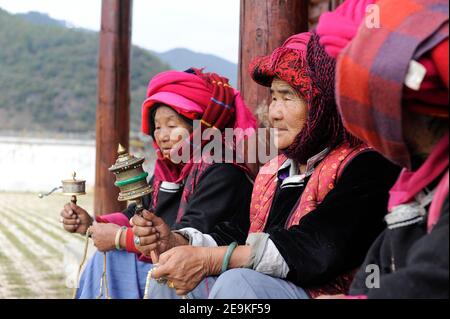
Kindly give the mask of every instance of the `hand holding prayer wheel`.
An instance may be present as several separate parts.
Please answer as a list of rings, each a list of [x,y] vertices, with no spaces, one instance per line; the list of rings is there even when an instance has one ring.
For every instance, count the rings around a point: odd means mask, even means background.
[[[146,256],[151,257],[151,252],[154,251],[158,256],[168,250],[176,246],[188,244],[187,240],[182,237],[181,235],[171,232],[170,227],[160,218],[154,214],[144,209],[142,216],[136,215],[132,218],[131,222],[133,225],[133,233],[138,239],[138,243],[136,243],[136,248]]]
[[[65,230],[71,233],[78,233],[83,235],[86,234],[87,229],[92,225],[93,221],[91,217],[87,212],[87,211],[82,208],[71,202],[66,204],[60,214],[61,216],[61,221]]]
[[[85,235],[88,230],[95,246],[99,251],[104,252],[116,249],[115,240],[117,232],[120,228],[120,227],[114,224],[100,223],[94,223],[93,218],[82,207],[78,206],[71,202],[66,204],[61,212],[61,221],[65,230],[71,233],[77,233],[83,235]],[[125,244],[121,244],[121,247],[125,247]]]

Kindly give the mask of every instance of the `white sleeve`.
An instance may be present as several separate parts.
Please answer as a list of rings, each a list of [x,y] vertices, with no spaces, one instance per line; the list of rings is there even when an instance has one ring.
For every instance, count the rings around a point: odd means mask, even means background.
[[[256,271],[275,277],[282,278],[286,278],[289,271],[289,267],[273,242],[269,237],[269,235],[264,233],[255,233],[249,235],[247,239],[247,244],[251,246],[252,250],[252,268]]]
[[[210,235],[201,233],[201,232],[196,229],[192,228],[184,228],[173,232],[178,233],[179,233],[183,236],[189,238],[189,244],[193,246],[200,247],[216,247],[218,246],[216,242]]]
[[[274,243],[269,239],[267,243],[264,251],[263,256],[258,265],[257,264],[255,270],[261,273],[267,274],[275,277],[282,278],[286,278],[289,272],[289,268],[283,257],[279,252]]]

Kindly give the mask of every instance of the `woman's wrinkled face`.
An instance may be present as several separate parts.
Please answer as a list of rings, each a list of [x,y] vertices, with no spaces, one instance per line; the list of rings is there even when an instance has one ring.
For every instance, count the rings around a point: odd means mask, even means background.
[[[178,146],[180,142],[189,136],[192,131],[192,126],[182,119],[178,113],[168,106],[160,106],[155,113],[155,128],[154,135],[156,142],[164,157],[170,159],[170,152]]]
[[[269,107],[269,121],[271,125],[275,130],[275,144],[278,149],[282,150],[288,148],[294,141],[296,137],[304,127],[308,117],[308,109],[307,104],[288,83],[279,79],[274,79],[271,86],[271,91],[272,101]]]

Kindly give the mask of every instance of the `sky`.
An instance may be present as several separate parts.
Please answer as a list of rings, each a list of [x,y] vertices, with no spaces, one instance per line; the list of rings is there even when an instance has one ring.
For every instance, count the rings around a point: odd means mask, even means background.
[[[238,59],[239,37],[239,16],[240,0],[133,0],[133,16],[132,43],[141,47],[159,52],[163,52],[175,48],[183,47],[197,52],[213,54],[236,63]],[[100,27],[101,9],[101,0],[0,0],[0,8],[13,13],[36,11],[48,14],[50,17],[60,20],[64,20],[76,26],[98,31]]]

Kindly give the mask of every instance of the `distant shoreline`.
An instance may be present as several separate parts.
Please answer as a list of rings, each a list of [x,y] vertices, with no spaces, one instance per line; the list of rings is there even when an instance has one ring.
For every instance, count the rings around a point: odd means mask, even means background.
[[[66,132],[39,131],[34,131],[30,130],[30,131],[24,129],[19,131],[9,130],[0,130],[0,137],[6,137],[27,138],[50,139],[57,139],[90,140],[95,140],[95,132],[78,133]]]
[[[6,136],[0,132],[0,147],[2,151],[2,157],[0,157],[0,191],[37,192],[49,191],[63,179],[70,178],[73,171],[77,171],[77,176],[85,180],[87,188],[92,189],[95,184],[96,152],[96,139],[78,138],[74,135],[64,137],[47,135],[28,135],[10,134]],[[150,142],[145,140],[151,138],[142,134],[136,134],[130,137],[129,152],[138,157],[145,157],[144,169],[149,172],[153,172],[156,155]]]
[[[0,143],[23,144],[58,145],[86,146],[95,146],[95,139],[90,140],[86,140],[74,139],[64,138],[34,137],[21,137],[1,136],[0,134]]]
[[[64,144],[77,145],[91,145],[95,144],[96,137],[94,132],[84,133],[70,133],[48,132],[17,131],[0,131],[0,141],[8,143],[19,143],[23,141],[37,141],[41,142],[49,140],[49,144],[58,144],[62,141],[64,141]],[[148,142],[151,138],[147,136],[140,132],[130,132],[130,140],[139,140]]]

